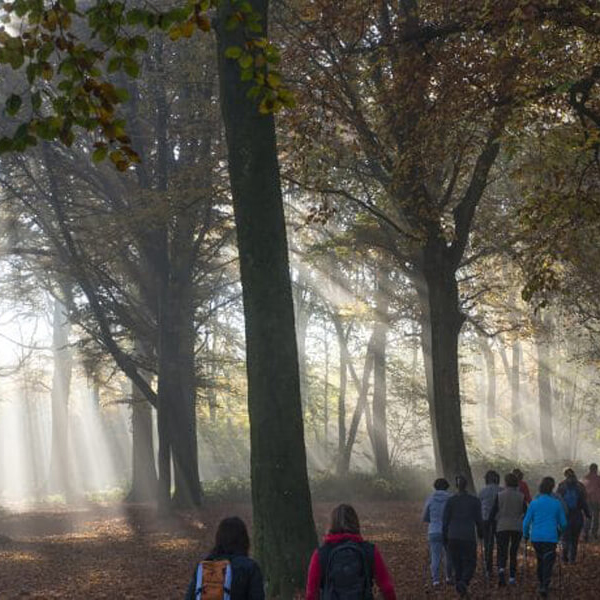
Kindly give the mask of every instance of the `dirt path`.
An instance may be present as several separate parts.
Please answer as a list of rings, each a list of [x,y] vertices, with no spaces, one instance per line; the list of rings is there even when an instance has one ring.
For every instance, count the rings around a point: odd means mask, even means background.
[[[238,514],[250,523],[250,505],[220,504],[205,507],[195,515],[185,514],[169,520],[156,520],[153,509],[137,506],[91,506],[75,510],[41,510],[0,515],[0,599],[46,599],[57,598],[80,599],[139,599],[182,600],[198,555],[210,549],[217,523],[224,516]],[[394,577],[399,598],[455,598],[450,588],[433,593],[426,575],[427,552],[424,528],[419,522],[420,505],[395,502],[356,504],[365,537],[377,543]],[[582,546],[579,564],[562,568],[563,598],[591,599],[600,597],[595,584],[600,563],[600,545]],[[527,568],[527,583],[506,591],[485,585],[479,573],[471,586],[471,598],[536,598],[532,555]],[[318,531],[324,531],[331,503],[315,505]],[[560,590],[556,589],[553,598],[561,598]],[[558,586],[558,568],[553,582]]]

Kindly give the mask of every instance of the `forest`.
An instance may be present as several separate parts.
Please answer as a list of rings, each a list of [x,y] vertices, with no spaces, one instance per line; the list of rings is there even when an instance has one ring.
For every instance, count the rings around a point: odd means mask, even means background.
[[[581,477],[600,452],[600,4],[592,0],[343,0],[1,0],[0,13],[0,598],[182,598],[199,555],[209,550],[218,520],[237,513],[251,525],[251,554],[260,563],[268,597],[291,598],[304,588],[308,565],[334,502],[356,501],[366,533],[382,547],[401,598],[428,598],[426,534],[419,512],[435,478],[465,476],[470,491],[482,488],[484,471],[522,469],[533,491],[546,474],[558,478],[571,465]],[[560,597],[596,598],[587,573],[600,565],[600,546],[593,546],[560,583],[578,590]],[[477,574],[471,597],[492,597],[483,578]],[[522,562],[534,585],[533,554]]]

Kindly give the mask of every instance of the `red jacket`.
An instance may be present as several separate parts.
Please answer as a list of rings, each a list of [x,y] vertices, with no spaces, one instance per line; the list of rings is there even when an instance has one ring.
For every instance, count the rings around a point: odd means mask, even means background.
[[[531,494],[527,483],[523,480],[520,480],[518,486],[520,492],[524,494],[524,498],[527,504],[530,504],[532,500]]]
[[[584,483],[587,493],[587,500],[592,503],[600,503],[600,476],[596,473],[588,473],[584,478]]]
[[[388,572],[385,564],[376,546],[375,545],[374,552],[373,574],[376,583],[385,600],[396,600],[393,582]],[[305,600],[318,600],[320,595],[321,579],[322,573],[317,549],[312,556],[310,563],[306,588]],[[331,543],[336,544],[348,540],[360,543],[364,540],[360,535],[350,534],[327,534],[324,539],[324,543]]]

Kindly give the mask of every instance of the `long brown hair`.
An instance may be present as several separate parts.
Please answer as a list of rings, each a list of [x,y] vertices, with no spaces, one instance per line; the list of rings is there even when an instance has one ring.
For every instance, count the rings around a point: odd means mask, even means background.
[[[341,504],[334,508],[331,514],[329,533],[334,534],[346,533],[353,534],[360,534],[360,526],[358,516],[354,508],[348,504]]]

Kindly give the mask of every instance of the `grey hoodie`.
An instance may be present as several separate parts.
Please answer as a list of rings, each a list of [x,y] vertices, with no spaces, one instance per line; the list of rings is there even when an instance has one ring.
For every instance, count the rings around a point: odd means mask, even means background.
[[[490,519],[490,514],[495,503],[498,493],[504,489],[497,484],[487,484],[479,493],[479,498],[481,502],[482,510],[482,518],[485,522]]]
[[[441,535],[443,527],[443,517],[445,506],[447,501],[452,495],[451,493],[445,490],[436,490],[426,501],[423,512],[422,521],[428,523],[429,523],[428,531],[428,535]]]

